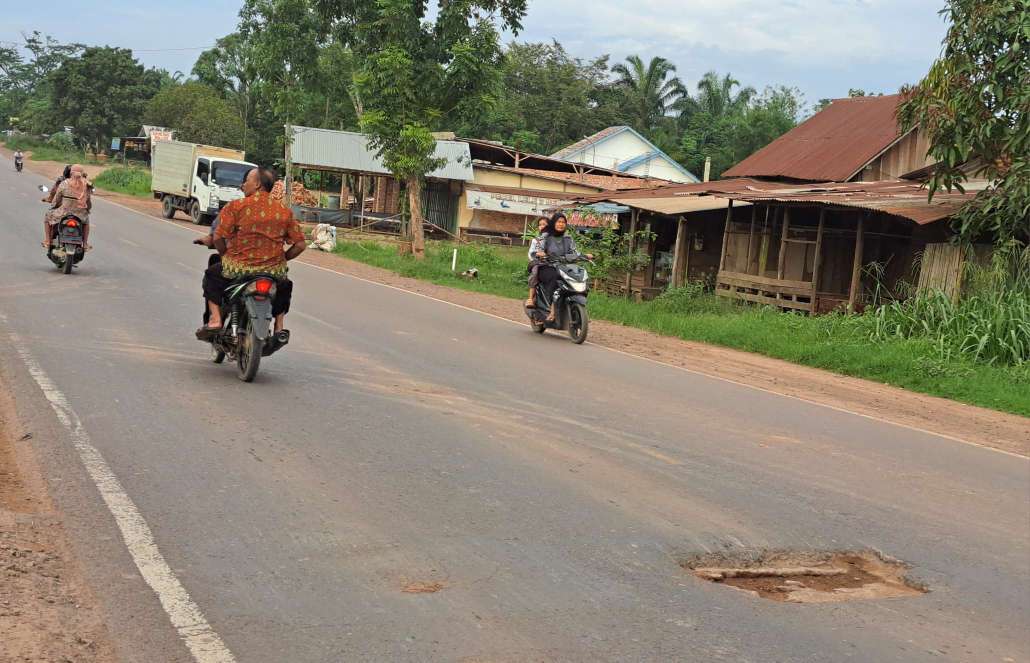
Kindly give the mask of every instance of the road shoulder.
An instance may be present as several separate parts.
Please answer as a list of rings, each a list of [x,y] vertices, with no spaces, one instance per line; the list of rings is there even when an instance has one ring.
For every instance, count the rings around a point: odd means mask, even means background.
[[[50,499],[32,450],[33,437],[22,428],[4,383],[0,380],[0,644],[0,660],[109,663],[117,660],[106,628],[100,618],[92,592],[71,552],[61,516]]]

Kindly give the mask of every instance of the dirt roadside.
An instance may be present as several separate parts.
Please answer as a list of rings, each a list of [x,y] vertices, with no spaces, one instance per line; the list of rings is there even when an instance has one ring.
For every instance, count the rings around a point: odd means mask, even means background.
[[[6,388],[0,379],[0,662],[107,663],[117,660],[88,585],[70,552],[61,518],[50,501],[32,450],[33,438],[23,431]]]
[[[840,375],[746,352],[682,340],[599,320],[592,320],[590,342],[616,351],[779,394],[938,434],[966,442],[1026,456],[1030,455],[1030,419],[918,393],[870,381]],[[463,306],[522,324],[525,318],[514,300],[447,287],[397,275],[389,271],[331,255],[312,251],[305,254],[300,260],[337,272],[388,285]],[[98,196],[155,218],[160,218],[160,206],[157,201],[98,190]],[[63,166],[56,163],[27,161],[30,170],[55,178]],[[192,227],[190,223],[177,216],[176,222],[185,227]]]

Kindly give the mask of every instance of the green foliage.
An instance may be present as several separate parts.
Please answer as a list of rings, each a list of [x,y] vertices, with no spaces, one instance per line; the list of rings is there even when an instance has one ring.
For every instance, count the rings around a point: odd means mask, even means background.
[[[651,260],[643,248],[655,235],[645,230],[638,230],[635,235],[635,250],[631,252],[630,248],[633,235],[628,232],[621,232],[614,228],[605,226],[575,235],[575,239],[580,252],[594,255],[594,264],[589,272],[596,278],[606,278],[614,273],[639,270],[648,265]]]
[[[906,129],[918,125],[930,136],[930,155],[939,162],[929,184],[930,196],[939,189],[961,188],[968,175],[961,167],[970,162],[983,163],[983,175],[992,183],[954,217],[955,228],[965,240],[975,240],[984,235],[995,236],[1001,244],[1011,239],[1024,243],[1030,242],[1030,44],[1030,4],[1008,0],[948,0],[942,13],[951,21],[941,57],[935,61],[926,77],[908,92],[910,96],[898,113]]]
[[[55,150],[71,153],[75,150],[75,143],[73,137],[69,134],[65,132],[59,132],[52,135],[47,139],[46,144],[49,147]]]
[[[6,45],[0,46],[0,128],[15,126],[21,130],[39,134],[48,133],[56,129],[49,112],[50,74],[66,60],[76,56],[84,47],[80,44],[63,44],[35,30],[31,35],[23,35],[24,43],[20,46]],[[27,51],[27,57],[22,54]]]
[[[712,174],[717,176],[795,126],[803,104],[800,91],[787,87],[767,88],[760,96],[751,88],[732,91],[740,84],[728,75],[721,78],[709,71],[698,85],[698,95],[684,99],[680,106],[682,110],[679,122],[683,130],[680,146],[686,167],[696,173],[702,172],[706,156],[712,159]]]
[[[502,84],[504,93],[497,96],[495,105],[481,127],[474,124],[463,129],[468,135],[498,140],[530,152],[549,154],[603,128],[622,122],[619,97],[609,79],[608,57],[602,56],[586,61],[571,57],[557,41],[549,43],[510,43],[505,51],[502,64]]]
[[[925,338],[934,349],[933,360],[944,361],[960,356],[972,362],[1018,366],[1030,362],[1030,248],[1022,250],[998,250],[990,268],[967,267],[971,271],[966,280],[972,284],[958,303],[940,292],[923,293],[902,301],[891,302],[866,313],[863,317],[871,337],[877,340],[893,338]]]
[[[686,95],[686,89],[679,78],[670,75],[676,70],[675,65],[661,57],[653,57],[646,66],[639,56],[633,55],[626,58],[626,63],[618,63],[611,68],[616,77],[616,86],[623,92],[631,124],[641,132],[650,133],[673,107]]]
[[[175,128],[177,139],[212,145],[239,148],[243,146],[243,123],[236,111],[215,89],[201,83],[189,82],[185,84],[174,84],[163,89],[149,102],[145,114],[146,123]]]
[[[95,185],[105,190],[143,197],[148,197],[152,196],[151,185],[151,175],[149,170],[132,167],[112,167],[100,174],[94,181]]]
[[[55,120],[60,124],[74,127],[76,135],[83,145],[91,146],[97,152],[104,148],[112,136],[135,135],[142,121],[145,105],[160,89],[162,79],[159,72],[147,70],[134,59],[130,50],[106,47],[91,47],[84,50],[80,57],[66,60],[50,75],[51,85],[50,103]]]

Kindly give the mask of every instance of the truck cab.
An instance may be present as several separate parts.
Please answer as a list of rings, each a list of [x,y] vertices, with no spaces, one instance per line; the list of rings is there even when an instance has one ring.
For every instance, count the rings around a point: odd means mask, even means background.
[[[196,201],[199,213],[212,218],[229,202],[243,197],[241,186],[248,171],[256,166],[248,162],[211,157],[199,157],[196,162],[192,185],[192,197]]]

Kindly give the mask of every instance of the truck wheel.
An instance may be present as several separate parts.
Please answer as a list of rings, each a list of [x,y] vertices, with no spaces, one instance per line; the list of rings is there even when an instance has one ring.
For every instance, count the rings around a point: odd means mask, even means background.
[[[190,214],[193,224],[198,225],[205,225],[209,219],[208,215],[204,214],[198,202],[193,200],[190,210]]]
[[[165,219],[170,219],[174,217],[176,210],[172,196],[164,196],[162,199],[162,214]]]

